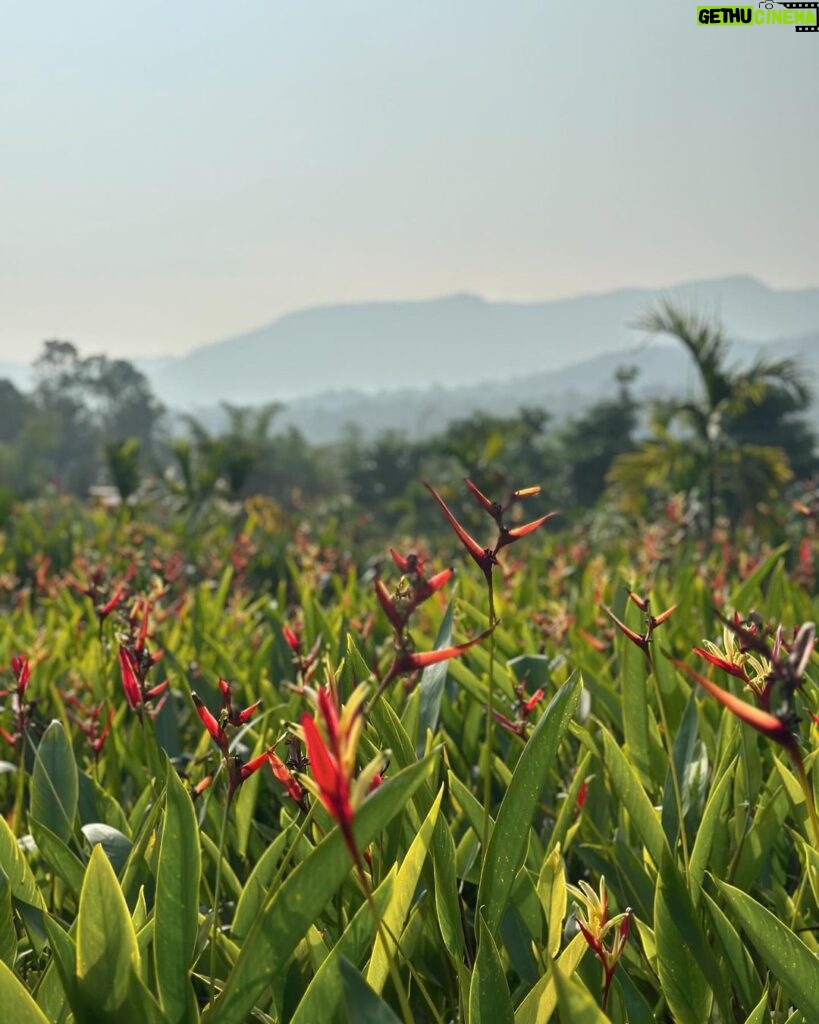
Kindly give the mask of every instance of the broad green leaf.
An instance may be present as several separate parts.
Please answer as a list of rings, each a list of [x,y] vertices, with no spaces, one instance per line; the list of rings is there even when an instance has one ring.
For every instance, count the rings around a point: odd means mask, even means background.
[[[343,984],[344,999],[347,1011],[347,1019],[358,1024],[401,1024],[400,1018],[393,1011],[367,983],[357,969],[342,956],[339,961],[340,972]]]
[[[770,1019],[770,1013],[768,1007],[768,992],[767,986],[759,1001],[746,1019],[745,1024],[769,1024]]]
[[[512,781],[503,799],[487,848],[480,879],[478,894],[478,906],[483,907],[487,925],[492,933],[497,930],[517,873],[524,860],[532,818],[552,768],[560,744],[569,726],[579,699],[582,683],[579,677],[566,684],[556,693],[534,730],[516,765]]]
[[[734,915],[763,959],[768,968],[782,985],[787,996],[809,1021],[819,1021],[819,959],[812,953],[801,939],[775,916],[746,893],[720,880],[715,880]]]
[[[85,865],[68,847],[65,842],[45,825],[32,818],[31,825],[33,838],[43,859],[57,875],[65,881],[74,896],[78,896],[82,887],[85,869]]]
[[[712,920],[716,941],[714,945],[715,954],[722,948],[727,969],[733,978],[735,990],[742,1005],[746,1007],[753,1005],[758,999],[763,987],[755,967],[747,944],[737,931],[733,924],[719,906],[707,893],[703,892],[704,904]]]
[[[610,1024],[610,1019],[600,1007],[591,992],[575,977],[564,973],[560,965],[553,962],[550,966],[550,971],[553,976],[561,1024]]]
[[[603,728],[604,759],[607,773],[610,779],[616,796],[628,812],[633,823],[654,863],[659,866],[668,847],[662,826],[654,809],[634,770],[629,763],[618,744],[607,730]]]
[[[5,872],[0,867],[0,960],[13,968],[17,950],[17,942],[16,931],[13,914],[11,888]]]
[[[340,831],[335,828],[288,876],[268,903],[262,907],[248,934],[239,956],[214,1006],[205,1016],[209,1024],[244,1024],[250,1011],[268,984],[268,979],[283,966],[308,928],[318,920],[339,887],[351,872],[350,858]],[[354,836],[359,849],[369,844],[404,807],[417,789],[430,775],[438,755],[437,751],[387,780],[358,809],[354,823]]]
[[[0,815],[0,866],[7,876],[13,896],[24,902],[45,911],[45,904],[34,876],[16,838],[2,815]]]
[[[647,681],[648,669],[645,654],[627,637],[620,635],[618,641],[620,651],[622,690],[622,716],[624,736],[629,759],[641,781],[651,779],[651,767],[649,725],[649,697]],[[625,624],[641,634],[645,627],[642,615],[632,601],[626,600],[624,608]]]
[[[515,1011],[515,1024],[542,1024],[550,1019],[557,1005],[557,997],[552,972],[547,972],[527,994]],[[556,962],[567,975],[571,976],[577,968],[589,948],[582,934],[578,932],[565,948]]]
[[[289,1024],[309,1024],[321,1020],[331,1020],[342,999],[343,992],[339,961],[342,957],[357,965],[372,948],[375,923],[370,905],[365,901],[358,909],[339,940],[332,948],[314,975],[292,1016]],[[392,894],[397,868],[394,864],[385,879],[372,895],[379,913],[383,914]]]
[[[499,953],[482,913],[479,909],[479,932],[478,949],[469,992],[469,1024],[514,1024],[514,1014],[508,987]]]
[[[428,731],[434,734],[437,728],[441,702],[448,673],[449,663],[444,661],[426,667],[423,671],[417,688],[420,693],[419,725],[416,753],[419,757],[423,754],[425,739]],[[452,642],[452,626],[454,602],[450,600],[436,638],[434,646],[436,650],[450,646]]]
[[[0,1006],[2,1010],[3,1020],[17,1024],[49,1024],[49,1022],[27,990],[4,962],[0,960]]]
[[[65,843],[71,838],[78,805],[79,784],[77,768],[71,745],[61,722],[55,719],[47,728],[37,749],[31,785],[31,817],[47,827]]]
[[[562,939],[563,925],[567,907],[567,892],[563,862],[559,845],[543,861],[537,883],[537,892],[547,923],[547,953],[552,958],[556,956]]]
[[[422,869],[428,853],[443,794],[442,788],[421,828],[413,840],[398,870],[392,897],[383,918],[389,949],[385,948],[381,935],[377,938],[367,973],[367,984],[380,994],[389,973],[389,958],[395,956],[395,940],[390,937],[399,935],[409,912],[418,884]]]
[[[90,846],[101,845],[105,852],[115,871],[119,875],[127,860],[133,846],[132,841],[119,830],[109,825],[99,822],[94,822],[82,826],[81,830]]]
[[[689,878],[692,888],[692,902],[698,907],[703,879],[708,866],[715,834],[719,828],[724,828],[723,817],[724,808],[730,791],[736,759],[735,757],[729,764],[716,784],[712,786],[703,814],[698,827],[689,863]]]
[[[161,1006],[171,1024],[188,1020],[195,1011],[195,999],[189,976],[194,957],[199,921],[199,892],[201,861],[198,825],[191,797],[172,766],[168,761],[165,808],[156,885],[154,940],[154,961]]]
[[[126,903],[112,867],[101,846],[97,845],[92,851],[80,897],[77,925],[77,974],[80,992],[87,1006],[94,1009],[100,1016],[113,1019],[124,1006],[128,998],[132,975],[139,972],[140,962],[137,941]]]
[[[437,920],[445,947],[455,961],[460,962],[463,954],[465,942],[459,902],[455,845],[448,823],[440,816],[436,824],[432,848],[434,872],[435,902]]]
[[[726,1020],[730,1019],[726,996],[729,985],[719,970],[711,948],[702,930],[687,889],[670,853],[666,852],[660,867],[660,874],[655,895],[654,925],[659,975],[663,992],[675,1018],[681,1024],[694,1024],[708,1020],[712,999],[716,999]]]
[[[267,890],[277,871],[283,855],[294,837],[295,831],[291,824],[278,834],[256,863],[242,890],[231,927],[231,933],[234,940],[239,943],[245,938],[259,909],[267,894]]]
[[[771,552],[742,583],[734,592],[729,603],[734,608],[742,612],[749,610],[753,606],[753,602],[759,588],[785,553],[790,549],[790,543],[784,543]]]

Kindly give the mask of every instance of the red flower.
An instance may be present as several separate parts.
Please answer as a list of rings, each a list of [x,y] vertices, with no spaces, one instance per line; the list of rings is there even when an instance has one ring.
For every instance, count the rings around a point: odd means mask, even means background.
[[[363,878],[363,864],[353,836],[352,827],[354,813],[369,791],[374,778],[384,771],[384,755],[378,755],[356,778],[355,773],[358,746],[364,723],[364,703],[366,688],[364,684],[358,686],[344,707],[339,707],[336,689],[332,684],[328,687],[319,689],[316,698],[316,718],[305,712],[302,717],[301,724],[313,778],[307,780],[308,786],[338,825],[356,867]]]
[[[17,682],[17,696],[22,699],[29,682],[31,673],[30,663],[26,655],[19,655],[11,658],[11,666]]]
[[[120,646],[119,651],[119,659],[122,682],[124,691],[129,704],[134,711],[140,707],[142,696],[138,676],[138,668],[137,659],[130,649]]]
[[[793,735],[790,726],[775,715],[742,700],[731,693],[721,688],[681,661],[673,659],[673,664],[681,671],[706,689],[738,718],[772,740],[790,749],[795,748]]]

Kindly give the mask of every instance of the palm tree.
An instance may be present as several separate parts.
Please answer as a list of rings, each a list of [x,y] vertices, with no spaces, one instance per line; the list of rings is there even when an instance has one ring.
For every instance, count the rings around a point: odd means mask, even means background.
[[[806,409],[812,394],[794,359],[769,360],[761,356],[743,370],[730,367],[727,361],[730,345],[721,324],[701,315],[684,311],[667,300],[641,317],[635,325],[656,334],[667,334],[681,343],[689,353],[699,379],[698,396],[684,400],[671,399],[655,403],[651,422],[652,437],[636,451],[617,458],[608,477],[631,499],[649,489],[689,489],[702,486],[709,530],[713,527],[719,503],[734,515],[742,508],[776,496],[792,474],[784,448],[743,440],[740,424],[747,420],[750,409],[770,403],[772,413],[780,418]]]

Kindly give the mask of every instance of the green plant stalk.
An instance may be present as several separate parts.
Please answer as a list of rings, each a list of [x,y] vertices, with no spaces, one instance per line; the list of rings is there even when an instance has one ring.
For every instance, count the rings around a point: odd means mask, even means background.
[[[489,639],[489,668],[486,712],[485,769],[484,774],[482,856],[486,857],[489,839],[491,790],[492,786],[492,767],[494,736],[494,678],[495,644],[494,629],[496,622],[493,581],[490,574],[488,582],[488,587],[490,626],[491,631]]]
[[[689,855],[687,842],[681,789],[676,767],[673,748],[663,701],[658,679],[654,667],[652,660],[649,656],[650,674],[654,687],[660,720],[662,733],[668,759],[675,801],[677,808],[682,857],[685,875],[688,876],[689,862]]]
[[[209,967],[210,981],[211,1004],[215,1002],[216,994],[215,974],[216,970],[216,948],[219,924],[219,899],[221,883],[221,877],[228,818],[231,802],[232,794],[228,793],[224,807],[220,835],[213,896],[213,914],[211,936],[210,963]]]
[[[14,834],[17,839],[23,835],[22,826],[23,813],[25,794],[25,745],[26,741],[30,741],[27,735],[20,737],[20,749],[15,790],[14,817]]]

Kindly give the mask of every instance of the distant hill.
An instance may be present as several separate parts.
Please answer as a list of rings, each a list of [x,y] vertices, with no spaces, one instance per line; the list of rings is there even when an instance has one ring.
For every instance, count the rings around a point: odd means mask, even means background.
[[[352,423],[367,437],[388,430],[398,430],[413,438],[422,438],[442,430],[448,422],[482,410],[497,415],[511,415],[523,405],[548,409],[555,428],[582,413],[593,402],[612,396],[616,391],[615,373],[620,366],[634,366],[640,371],[632,389],[640,399],[694,393],[698,380],[687,355],[681,346],[654,342],[587,360],[557,371],[488,380],[478,384],[456,387],[402,388],[370,394],[353,390],[334,390],[290,402],[275,420],[275,429],[296,426],[313,444],[333,441]],[[770,359],[794,357],[800,364],[819,398],[819,331],[812,334],[765,345],[736,343],[732,361],[740,366],[761,354]],[[219,431],[226,419],[217,407],[201,407],[195,413],[209,429]],[[814,423],[819,430],[819,403],[814,402],[812,412]]]
[[[640,312],[663,296],[721,317],[732,337],[755,342],[772,341],[819,331],[819,288],[794,291],[777,290],[746,276],[677,285],[665,290],[633,289],[538,303],[500,303],[466,295],[416,302],[383,302],[314,308],[284,316],[265,327],[196,349],[184,357],[135,361],[149,377],[157,394],[168,406],[187,409],[211,405],[221,400],[247,404],[309,396],[329,390],[353,390],[369,393],[390,389],[475,385],[487,380],[551,373],[590,359],[633,348],[643,336],[628,326]]]

